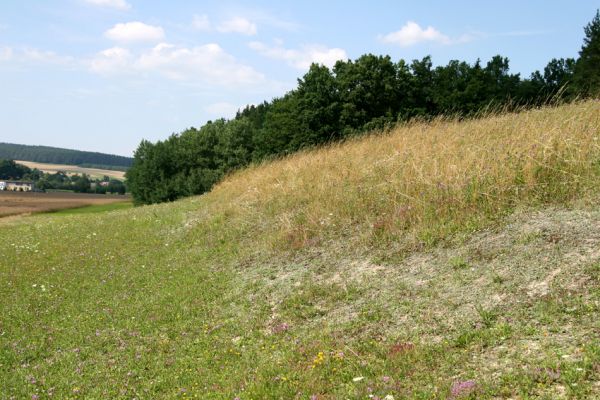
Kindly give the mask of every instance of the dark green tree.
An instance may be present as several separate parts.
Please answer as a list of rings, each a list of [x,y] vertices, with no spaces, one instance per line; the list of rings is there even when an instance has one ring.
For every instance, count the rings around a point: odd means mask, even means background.
[[[305,129],[300,135],[293,135],[291,147],[298,148],[308,145],[314,145],[336,139],[340,137],[339,121],[340,117],[340,97],[336,80],[331,71],[324,65],[312,64],[309,70],[302,79],[299,79],[297,93],[299,118]]]
[[[595,17],[584,29],[585,34],[584,43],[579,53],[580,56],[576,63],[575,68],[574,79],[576,88],[584,95],[596,96],[600,95],[600,10],[597,10]]]
[[[32,170],[24,165],[18,164],[13,160],[0,160],[0,179],[7,180],[18,180],[23,179],[27,175],[33,172]]]

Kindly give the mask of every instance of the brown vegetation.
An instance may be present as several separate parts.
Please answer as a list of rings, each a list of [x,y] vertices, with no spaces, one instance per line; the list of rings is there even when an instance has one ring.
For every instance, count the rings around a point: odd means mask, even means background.
[[[0,193],[0,217],[12,215],[55,211],[64,209],[81,207],[91,205],[95,205],[106,204],[130,200],[129,196],[116,196],[89,194],[67,193],[62,192],[52,193],[9,192],[4,191]]]

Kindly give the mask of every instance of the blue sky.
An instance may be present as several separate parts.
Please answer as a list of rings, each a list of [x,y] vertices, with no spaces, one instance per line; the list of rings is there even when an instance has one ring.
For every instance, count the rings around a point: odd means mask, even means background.
[[[480,1],[306,1],[301,2],[271,1],[235,2],[225,1],[71,0],[5,0],[0,5],[0,141],[55,146],[130,155],[142,139],[156,140],[220,117],[232,117],[238,108],[280,96],[293,87],[313,61],[332,66],[337,59],[356,58],[365,53],[388,54],[395,60],[420,58],[431,54],[435,65],[446,64],[451,58],[473,62],[478,58],[486,61],[497,53],[510,58],[512,71],[527,76],[554,57],[576,57],[583,41],[583,27],[594,17],[598,0],[554,1],[549,0],[488,2]]]

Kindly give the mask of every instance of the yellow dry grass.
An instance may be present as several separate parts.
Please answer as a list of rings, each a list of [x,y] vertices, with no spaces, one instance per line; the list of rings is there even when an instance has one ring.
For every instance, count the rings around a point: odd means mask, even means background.
[[[94,168],[87,168],[74,165],[59,164],[41,163],[28,161],[16,160],[14,161],[20,164],[24,165],[32,169],[37,169],[43,172],[52,174],[61,171],[69,175],[80,174],[86,174],[93,178],[101,179],[105,176],[123,181],[125,178],[125,172],[121,171],[109,170]]]
[[[440,119],[428,123],[418,122],[401,125],[383,134],[375,134],[322,148],[299,153],[277,161],[245,169],[228,177],[204,198],[206,216],[221,216],[238,229],[255,235],[262,231],[271,244],[284,244],[298,249],[332,237],[360,238],[360,242],[401,242],[403,246],[428,245],[453,232],[477,227],[517,207],[568,201],[596,185],[600,155],[600,101],[587,101],[573,104],[491,116],[483,119],[463,121]]]

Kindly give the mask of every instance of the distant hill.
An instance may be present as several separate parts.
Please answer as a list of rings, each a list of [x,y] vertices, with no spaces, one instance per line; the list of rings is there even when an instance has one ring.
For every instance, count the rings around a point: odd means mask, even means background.
[[[83,167],[119,170],[125,170],[132,165],[133,159],[129,157],[93,152],[75,150],[45,146],[36,146],[6,143],[0,142],[0,159],[12,159],[44,163],[78,165]]]

